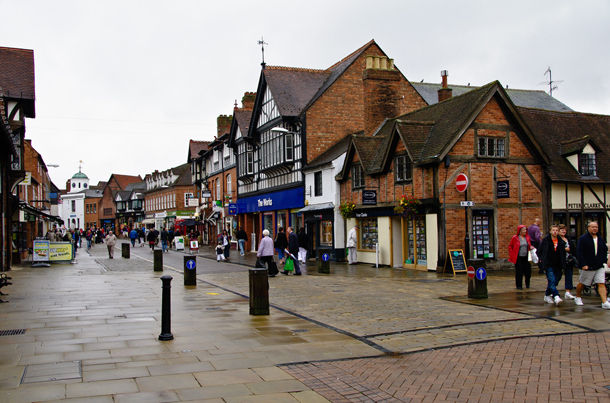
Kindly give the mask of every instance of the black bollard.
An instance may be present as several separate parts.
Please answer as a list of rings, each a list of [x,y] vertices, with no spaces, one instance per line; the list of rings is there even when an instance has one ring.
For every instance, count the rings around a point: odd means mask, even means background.
[[[163,271],[163,254],[162,250],[158,249],[157,249],[153,251],[154,255],[154,271]]]
[[[269,315],[269,294],[268,271],[264,268],[253,268],[249,270],[249,280],[250,302],[250,315]]]
[[[173,340],[173,336],[171,332],[171,284],[172,277],[168,275],[164,275],[159,278],[162,280],[162,302],[161,333],[158,338],[158,339],[162,341]]]
[[[130,244],[128,243],[122,243],[122,257],[128,259],[130,258]]]
[[[184,286],[197,286],[196,279],[196,256],[184,256]]]
[[[475,278],[468,278],[468,298],[483,299],[488,298],[488,296],[486,266],[484,259],[469,259],[468,262],[469,266],[473,267],[475,271]]]

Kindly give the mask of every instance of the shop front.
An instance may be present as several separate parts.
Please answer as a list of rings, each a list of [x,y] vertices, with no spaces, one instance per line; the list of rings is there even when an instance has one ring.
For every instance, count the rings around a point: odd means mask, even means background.
[[[329,253],[332,260],[344,261],[345,248],[336,249],[335,230],[334,203],[320,203],[322,204],[309,205],[299,210],[299,212],[303,219],[310,244],[308,248],[308,257],[318,257],[320,253]]]

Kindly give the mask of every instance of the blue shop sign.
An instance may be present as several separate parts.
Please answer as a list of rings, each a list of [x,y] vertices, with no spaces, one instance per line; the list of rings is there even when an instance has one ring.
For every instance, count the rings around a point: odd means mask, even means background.
[[[304,205],[304,189],[301,187],[287,190],[269,193],[237,199],[238,214],[257,212],[281,210],[287,209],[302,208]]]

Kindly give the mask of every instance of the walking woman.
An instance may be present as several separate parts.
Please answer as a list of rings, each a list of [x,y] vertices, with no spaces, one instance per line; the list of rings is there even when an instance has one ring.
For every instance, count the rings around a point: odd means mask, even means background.
[[[288,244],[287,238],[283,228],[279,226],[278,231],[278,233],[274,242],[274,245],[278,254],[279,261],[283,264],[285,260],[284,251],[287,248]]]
[[[561,274],[564,269],[566,259],[565,254],[565,244],[558,236],[559,229],[557,225],[552,225],[549,233],[541,242],[538,256],[542,266],[545,270],[547,279],[547,287],[544,299],[545,303],[554,303],[558,306],[563,301],[560,297],[556,286],[558,282],[556,279],[560,278]]]
[[[525,275],[525,284],[526,288],[530,288],[531,270],[531,266],[528,260],[528,254],[532,247],[529,235],[528,234],[526,225],[519,225],[517,229],[517,234],[513,236],[509,244],[508,250],[509,252],[509,261],[515,265],[515,276],[516,288],[519,290],[523,289],[523,278]]]
[[[577,267],[577,262],[574,256],[576,249],[574,243],[567,238],[567,229],[564,224],[560,224],[558,228],[559,228],[559,237],[564,241],[565,245],[566,255],[566,259],[564,272],[565,280],[565,294],[564,298],[567,300],[572,300],[576,297],[570,292],[574,289],[573,282],[573,270],[576,265]],[[559,283],[559,279],[556,279],[557,283]]]

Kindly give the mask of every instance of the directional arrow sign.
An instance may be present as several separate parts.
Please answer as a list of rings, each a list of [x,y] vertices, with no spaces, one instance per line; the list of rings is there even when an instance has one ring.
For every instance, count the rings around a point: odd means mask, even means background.
[[[484,280],[486,277],[486,270],[483,268],[481,267],[476,270],[476,278],[479,280]]]
[[[188,260],[186,264],[187,269],[191,270],[196,268],[196,261],[192,259],[190,260]]]
[[[329,260],[329,254],[327,253],[323,253],[322,255],[322,259],[325,263],[326,262]]]

